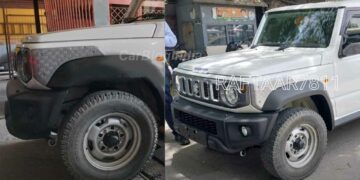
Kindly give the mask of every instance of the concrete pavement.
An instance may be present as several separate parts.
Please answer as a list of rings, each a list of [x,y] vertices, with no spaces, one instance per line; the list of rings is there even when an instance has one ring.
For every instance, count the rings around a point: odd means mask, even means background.
[[[49,147],[46,140],[34,140],[26,141],[15,138],[9,134],[6,128],[4,119],[0,119],[0,180],[22,180],[26,179],[33,180],[73,180],[72,176],[68,172],[61,159],[58,147]],[[155,161],[151,161],[141,175],[137,176],[132,180],[140,180],[151,179],[146,177],[152,176],[152,179],[157,179],[161,180],[164,179],[163,166]]]
[[[174,142],[169,129],[166,129],[166,179],[172,180],[175,179],[193,179],[200,180],[219,179],[242,180],[267,180],[274,179],[266,171],[261,164],[261,160],[259,155],[260,149],[253,149],[249,151],[247,156],[244,159],[237,155],[232,155],[224,154],[212,151],[201,145],[194,143],[183,147]],[[328,134],[328,146],[327,151],[318,169],[306,180],[360,180],[360,118],[359,120],[345,125]]]
[[[51,179],[54,180],[71,180],[72,178],[67,171],[60,158],[59,153],[57,148],[53,148],[48,146],[46,140],[23,141],[9,135],[5,127],[5,122],[2,118],[0,121],[0,179],[8,180],[22,180],[26,179],[47,180]]]

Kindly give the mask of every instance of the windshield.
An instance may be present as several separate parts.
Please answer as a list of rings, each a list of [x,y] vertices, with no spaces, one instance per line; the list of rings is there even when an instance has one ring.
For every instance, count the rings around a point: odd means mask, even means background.
[[[265,23],[261,31],[258,41],[256,45],[269,46],[283,46],[285,45],[289,47],[303,47],[324,48],[328,46],[330,42],[335,21],[337,12],[337,9],[311,9],[307,10],[301,10],[269,13]]]

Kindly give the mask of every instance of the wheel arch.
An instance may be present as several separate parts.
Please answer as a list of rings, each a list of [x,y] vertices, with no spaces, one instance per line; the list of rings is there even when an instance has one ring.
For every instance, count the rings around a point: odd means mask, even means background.
[[[47,85],[49,87],[53,89],[70,89],[67,101],[74,99],[78,100],[83,97],[96,91],[109,90],[118,90],[127,92],[132,94],[143,100],[160,120],[164,117],[163,109],[164,105],[164,95],[163,91],[164,81],[164,76],[161,70],[162,63],[158,65],[154,64],[162,62],[153,62],[149,59],[143,56],[125,55],[114,55],[110,56],[101,56],[82,58],[70,61],[60,66],[53,75]]]
[[[325,87],[322,82],[318,81],[303,81],[294,83],[290,86],[283,86],[277,89],[270,93],[270,94],[266,100],[262,109],[264,111],[280,111],[288,104],[292,102],[306,98],[310,98],[314,102],[319,114],[321,115],[324,120],[328,130],[333,130],[335,125],[334,120],[334,114],[332,105],[329,97]],[[316,88],[312,88],[311,85],[313,83],[319,84]]]

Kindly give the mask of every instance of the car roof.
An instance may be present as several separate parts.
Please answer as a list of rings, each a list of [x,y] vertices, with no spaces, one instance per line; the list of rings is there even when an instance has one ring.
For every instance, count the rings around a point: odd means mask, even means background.
[[[266,12],[288,11],[289,10],[308,9],[327,8],[331,8],[350,7],[360,7],[360,1],[356,0],[347,0],[345,1],[332,1],[328,2],[312,3],[297,5],[288,6],[277,8],[272,9]]]

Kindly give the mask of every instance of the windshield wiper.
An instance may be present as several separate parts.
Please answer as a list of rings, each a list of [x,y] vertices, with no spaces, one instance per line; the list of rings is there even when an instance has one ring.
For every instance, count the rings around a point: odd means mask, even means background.
[[[140,16],[134,17],[125,18],[123,21],[125,23],[131,23],[137,21],[141,18],[142,18],[142,20],[160,19],[163,19],[164,18],[164,14],[162,13],[156,13],[152,12],[154,13],[147,13]]]

